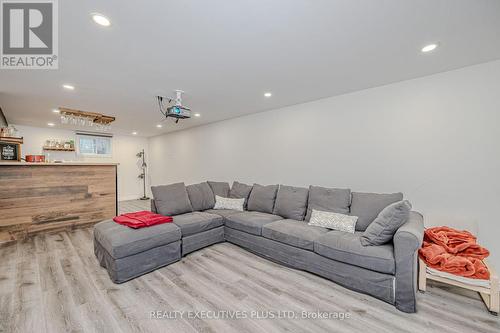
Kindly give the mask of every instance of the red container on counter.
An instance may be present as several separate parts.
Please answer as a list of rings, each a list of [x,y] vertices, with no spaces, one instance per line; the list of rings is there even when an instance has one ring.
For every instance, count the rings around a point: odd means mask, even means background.
[[[45,156],[43,155],[27,155],[26,154],[25,159],[26,162],[37,163],[45,162]]]

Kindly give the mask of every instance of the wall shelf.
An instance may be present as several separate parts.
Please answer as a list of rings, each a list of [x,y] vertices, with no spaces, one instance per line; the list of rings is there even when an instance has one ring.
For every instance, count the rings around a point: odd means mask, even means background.
[[[47,147],[43,147],[43,150],[48,151],[61,151],[74,152],[75,150],[75,148],[63,148]]]
[[[23,137],[0,137],[0,141],[8,143],[23,144]]]

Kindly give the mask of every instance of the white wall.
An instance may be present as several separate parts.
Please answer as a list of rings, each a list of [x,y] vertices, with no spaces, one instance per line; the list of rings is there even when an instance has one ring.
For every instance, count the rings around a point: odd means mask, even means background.
[[[448,225],[468,229],[478,234],[481,242],[492,251],[492,260],[500,268],[500,215],[497,208],[500,204],[500,129],[500,61],[497,61],[417,79],[238,118],[151,138],[149,142],[152,185],[182,181],[190,183],[206,180],[238,180],[250,183],[274,184],[278,183],[305,186],[310,184],[350,188],[356,191],[388,192],[401,191],[425,217],[426,225]]]
[[[50,159],[55,160],[97,162],[114,162],[119,163],[118,170],[118,200],[130,200],[140,198],[143,194],[143,189],[142,180],[137,177],[141,172],[140,168],[141,164],[135,154],[144,149],[146,150],[146,157],[148,157],[148,139],[143,137],[123,136],[114,136],[112,142],[112,158],[103,158],[83,157],[73,152],[50,152]],[[22,146],[22,153],[23,157],[27,154],[44,154],[43,147],[47,139],[75,140],[75,131],[52,128],[43,128],[15,125],[14,126],[20,131],[20,135],[24,137],[24,143]],[[147,186],[148,191],[149,193],[149,186]]]

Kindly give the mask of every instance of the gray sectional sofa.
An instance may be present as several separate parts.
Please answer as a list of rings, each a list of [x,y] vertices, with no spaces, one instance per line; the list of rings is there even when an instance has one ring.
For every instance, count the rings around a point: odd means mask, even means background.
[[[417,249],[421,246],[424,228],[422,215],[412,211],[407,221],[395,233],[391,242],[375,246],[364,246],[359,239],[364,231],[385,207],[403,199],[402,193],[384,194],[352,192],[348,189],[338,189],[318,187],[301,188],[282,185],[263,186],[256,184],[252,186],[234,182],[232,188],[226,182],[205,182],[187,186],[182,183],[153,187],[152,211],[165,215],[173,216],[173,224],[154,226],[141,233],[149,233],[156,241],[147,240],[148,236],[137,236],[136,231],[109,221],[98,224],[95,228],[95,252],[102,266],[106,267],[114,282],[122,282],[175,261],[192,252],[209,245],[225,241],[238,245],[254,253],[279,263],[316,274],[329,279],[350,289],[370,295],[394,305],[400,310],[406,312],[416,312]],[[307,224],[313,209],[358,216],[355,233],[343,232]],[[232,198],[245,198],[244,211],[214,209],[215,195]],[[155,251],[163,257],[155,263],[141,261],[142,252]],[[115,246],[120,247],[127,243],[133,244],[118,252]],[[147,249],[137,245],[141,240],[148,243]],[[178,246],[180,252],[171,251],[174,243]],[[131,232],[130,236],[122,235]]]

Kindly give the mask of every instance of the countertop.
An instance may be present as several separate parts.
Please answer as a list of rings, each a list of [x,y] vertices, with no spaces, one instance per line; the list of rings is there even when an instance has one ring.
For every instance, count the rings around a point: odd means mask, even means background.
[[[87,162],[73,162],[51,163],[44,163],[46,162],[40,163],[39,163],[17,162],[13,161],[14,162],[0,162],[0,166],[105,166],[103,165],[111,166],[115,166],[120,164],[118,163],[109,163]]]

